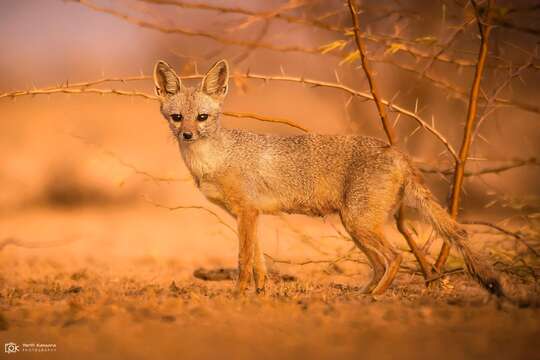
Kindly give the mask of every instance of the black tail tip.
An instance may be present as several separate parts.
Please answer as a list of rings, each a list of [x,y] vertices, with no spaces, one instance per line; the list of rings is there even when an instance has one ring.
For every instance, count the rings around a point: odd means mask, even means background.
[[[489,278],[482,281],[482,282],[485,288],[492,294],[498,297],[502,297],[505,295],[503,291],[502,286],[499,280],[495,278]]]

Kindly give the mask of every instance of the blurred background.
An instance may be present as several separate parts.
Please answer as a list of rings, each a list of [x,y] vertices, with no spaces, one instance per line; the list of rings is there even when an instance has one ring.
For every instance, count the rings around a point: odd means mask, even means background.
[[[415,260],[392,223],[387,226],[387,235],[406,256],[397,280],[384,297],[361,296],[358,290],[370,277],[369,266],[344,233],[337,217],[263,216],[258,230],[272,275],[265,296],[234,298],[232,281],[208,282],[193,278],[195,268],[236,268],[237,248],[234,219],[202,197],[191,180],[153,94],[152,68],[159,58],[168,61],[189,86],[199,86],[199,79],[216,60],[227,58],[232,69],[231,86],[224,107],[224,126],[285,135],[303,133],[285,121],[320,134],[359,134],[386,138],[374,103],[355,91],[370,93],[354,42],[351,14],[345,1],[327,0],[216,1],[212,0],[20,0],[0,2],[0,283],[0,342],[56,344],[56,358],[104,359],[165,357],[258,359],[375,357],[379,359],[448,357],[453,358],[534,358],[540,326],[536,308],[499,310],[471,280],[459,275],[464,267],[460,257],[451,256],[445,269],[452,273],[427,290]],[[423,171],[426,183],[446,207],[451,189],[454,160],[443,140],[458,154],[461,145],[480,44],[478,18],[492,26],[478,100],[478,108],[458,217],[472,234],[472,244],[499,270],[538,294],[540,235],[540,125],[540,59],[538,54],[540,11],[537,1],[394,0],[358,1],[360,31],[379,96],[400,109],[387,111],[401,150],[409,154]],[[440,241],[410,213],[415,238],[433,262],[439,251]],[[440,133],[443,141],[419,125],[418,120]]]
[[[231,63],[234,80],[224,110],[289,120],[313,132],[325,134],[352,133],[385,138],[374,103],[333,88],[292,82],[245,79],[245,73],[313,79],[346,85],[368,93],[368,85],[355,52],[349,10],[341,1],[220,1],[196,2],[145,0],[105,1],[22,1],[0,3],[0,48],[0,132],[2,156],[0,160],[0,237],[53,246],[38,250],[40,255],[75,262],[88,256],[120,258],[154,257],[180,260],[187,270],[206,264],[235,266],[236,236],[207,211],[194,209],[171,210],[166,207],[201,205],[218,214],[224,222],[234,226],[234,221],[223,211],[205,200],[193,184],[154,100],[138,96],[107,94],[54,92],[29,95],[16,91],[39,92],[44,89],[112,89],[153,94],[152,69],[157,59],[165,59],[183,76],[203,74],[214,62],[224,57]],[[538,219],[540,170],[537,159],[540,147],[538,28],[539,9],[534,1],[497,1],[488,59],[481,85],[479,125],[466,167],[468,172],[495,170],[466,178],[460,219],[492,221],[538,240],[533,223]],[[457,151],[460,146],[479,44],[478,27],[469,1],[360,1],[360,25],[381,97],[412,112],[437,129]],[[337,253],[351,246],[333,229],[339,222],[335,217],[324,220],[293,216],[264,218],[260,231],[267,254],[285,258],[303,258]],[[410,117],[389,112],[399,139],[399,147],[413,157],[426,172],[425,179],[443,204],[447,201],[453,176],[432,172],[452,169],[453,160],[442,144]],[[282,134],[302,133],[290,126],[248,118],[224,117],[225,126]],[[95,85],[75,86],[79,83],[110,78],[125,79],[143,77],[136,81],[106,81]],[[38,256],[36,250],[9,248],[20,256]],[[511,249],[528,252],[527,248],[510,237]],[[428,239],[430,231],[418,226],[421,241]],[[198,80],[184,80],[188,85],[198,86]]]

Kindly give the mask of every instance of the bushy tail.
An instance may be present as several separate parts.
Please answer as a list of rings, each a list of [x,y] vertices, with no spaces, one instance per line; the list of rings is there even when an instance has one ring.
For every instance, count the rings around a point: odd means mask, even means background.
[[[441,207],[433,197],[432,193],[420,182],[418,176],[411,176],[410,181],[406,184],[404,198],[405,204],[418,209],[420,213],[433,227],[443,239],[458,250],[462,254],[469,274],[475,280],[491,293],[499,297],[504,296],[503,290],[498,277],[489,265],[479,259],[467,244],[468,237],[466,231],[450,216],[446,210]]]

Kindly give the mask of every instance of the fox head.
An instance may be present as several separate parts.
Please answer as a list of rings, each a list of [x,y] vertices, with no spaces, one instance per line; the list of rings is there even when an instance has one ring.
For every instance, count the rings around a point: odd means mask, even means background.
[[[166,62],[159,60],[154,67],[154,74],[155,90],[160,100],[160,108],[162,114],[168,122],[171,130],[180,143],[190,143],[208,137],[216,133],[220,127],[220,113],[223,102],[228,90],[228,82],[229,74],[228,65],[225,60],[221,60],[214,64],[204,77],[199,88],[191,88],[185,87],[173,69]]]

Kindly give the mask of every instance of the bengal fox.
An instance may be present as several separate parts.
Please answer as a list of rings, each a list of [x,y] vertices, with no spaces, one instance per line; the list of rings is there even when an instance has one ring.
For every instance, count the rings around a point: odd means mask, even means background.
[[[229,68],[226,60],[221,60],[214,65],[204,77],[199,88],[185,87],[173,69],[164,61],[157,62],[154,69],[155,90],[160,100],[160,109],[178,143],[182,157],[200,191],[211,201],[221,206],[237,219],[239,243],[239,273],[236,287],[241,293],[248,289],[253,276],[257,292],[265,291],[266,266],[257,236],[257,221],[260,214],[272,214],[281,212],[323,216],[327,214],[338,213],[345,228],[370,261],[373,270],[371,280],[364,288],[365,293],[380,294],[388,288],[394,279],[403,258],[383,236],[382,228],[387,219],[402,205],[416,208],[444,240],[458,249],[464,257],[469,274],[491,293],[502,295],[502,289],[497,277],[487,264],[481,263],[466,244],[467,234],[434,199],[431,193],[421,182],[419,174],[408,157],[397,149],[376,138],[356,135],[320,135],[312,134],[292,136],[263,135],[241,130],[223,128],[220,123],[221,108],[228,91]]]

